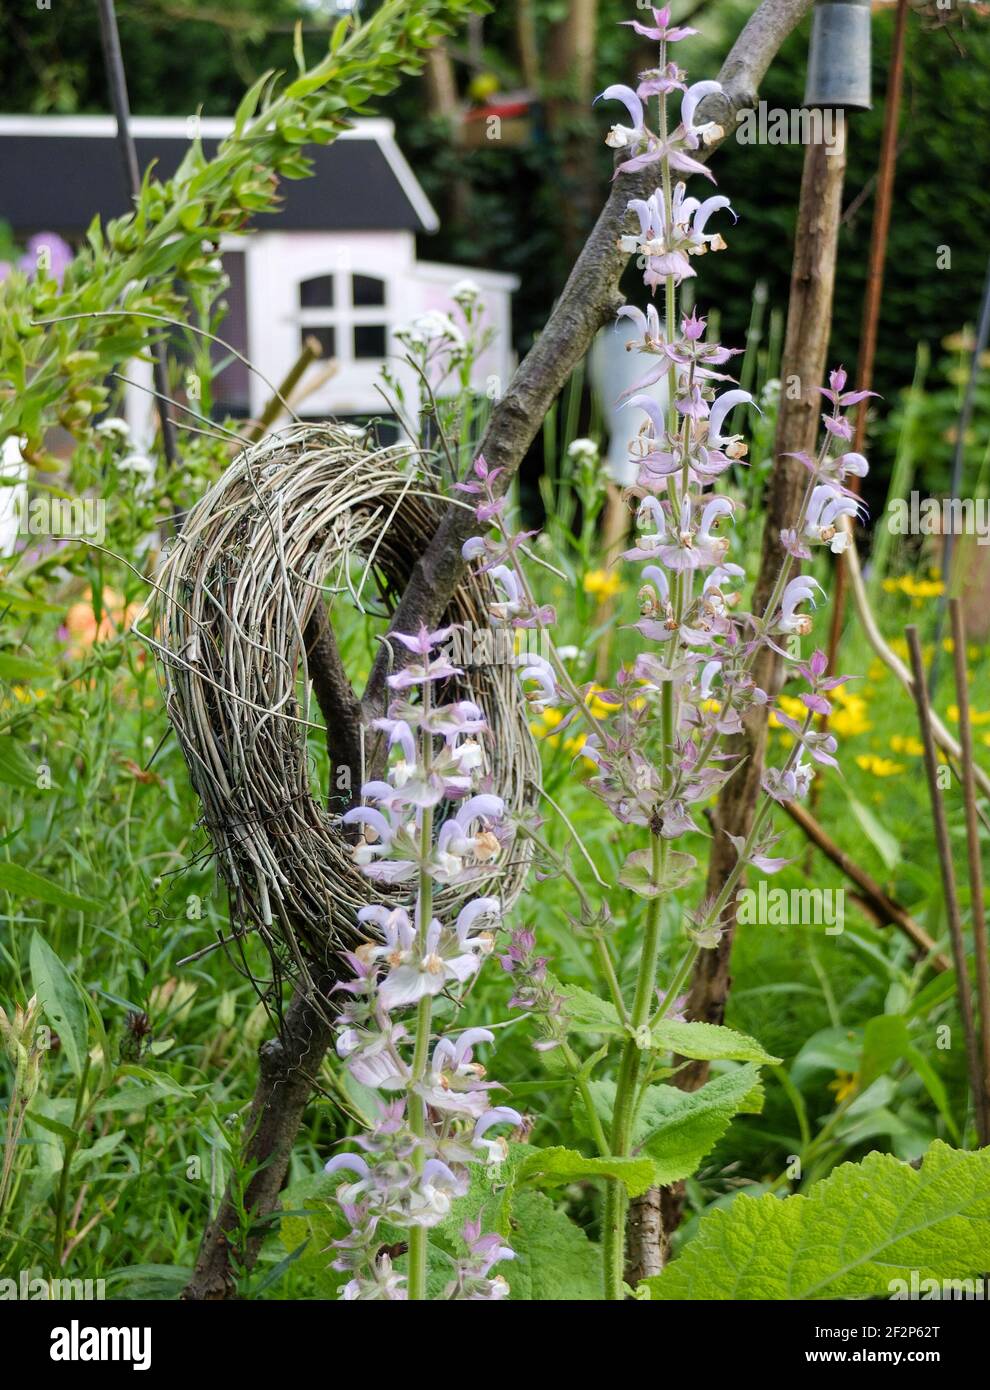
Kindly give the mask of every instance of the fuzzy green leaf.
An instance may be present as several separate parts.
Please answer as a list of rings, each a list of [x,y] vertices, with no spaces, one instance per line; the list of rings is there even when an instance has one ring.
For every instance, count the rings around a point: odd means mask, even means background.
[[[689,881],[697,864],[696,857],[681,851],[669,851],[665,868],[662,875],[654,871],[651,850],[640,850],[632,853],[626,858],[618,877],[619,883],[643,897],[654,897],[680,888]]]
[[[697,1235],[664,1273],[645,1282],[654,1300],[807,1300],[888,1296],[916,1270],[920,1279],[963,1279],[990,1268],[990,1150],[962,1153],[937,1140],[930,1148],[919,1171],[888,1154],[870,1153],[860,1164],[843,1164],[805,1196],[749,1198],[741,1194],[728,1208],[711,1210],[703,1217]]]
[[[734,1116],[740,1113],[758,1113],[762,1106],[762,1091],[756,1066],[745,1065],[713,1080],[694,1092],[684,1092],[672,1086],[652,1086],[646,1092],[634,1132],[634,1148],[648,1154],[654,1165],[654,1185],[667,1185],[692,1175],[728,1128]]]
[[[770,1055],[752,1038],[728,1028],[701,1022],[684,1022],[662,1018],[652,1029],[653,1043],[658,1050],[672,1052],[687,1058],[703,1060],[728,1060],[766,1065],[776,1065],[781,1060]]]
[[[563,1185],[582,1179],[614,1178],[622,1182],[629,1196],[636,1196],[646,1191],[654,1182],[653,1162],[646,1158],[624,1157],[587,1157],[580,1152],[562,1147],[553,1147],[544,1149],[534,1149],[521,1163],[515,1171],[514,1180],[517,1187],[527,1182],[549,1185]]]
[[[498,1267],[498,1271],[509,1281],[511,1301],[600,1301],[603,1297],[600,1250],[544,1192],[526,1191],[518,1194],[513,1206],[513,1216],[507,1242],[517,1255],[514,1260]]]
[[[576,985],[560,985],[552,979],[551,984],[564,997],[564,1013],[569,1031],[597,1033],[616,1036],[626,1036],[626,1032],[613,1004]]]

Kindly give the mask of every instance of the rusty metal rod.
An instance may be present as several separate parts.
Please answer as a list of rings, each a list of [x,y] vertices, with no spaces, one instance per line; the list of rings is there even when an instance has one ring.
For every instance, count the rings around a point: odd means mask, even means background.
[[[99,0],[99,18],[105,69],[117,128],[117,137],[127,190],[132,201],[140,196],[141,180],[135,145],[130,127],[130,111],[125,72],[114,5],[114,0]],[[161,426],[163,450],[168,470],[172,471],[178,462],[178,449],[174,423],[168,413],[166,401],[169,394],[165,343],[159,340],[151,345],[155,398]]]
[[[977,821],[977,806],[966,660],[966,637],[964,616],[958,598],[952,598],[949,605],[954,647],[953,653],[961,748],[961,775],[965,807],[971,916],[979,1008],[979,1051],[982,1105],[978,1107],[980,1141],[982,1146],[990,1143],[990,957],[988,949],[979,827]]]
[[[967,1066],[977,1128],[983,1144],[983,1093],[965,946],[946,813],[939,783],[935,741],[921,645],[917,627],[911,624],[905,630],[913,672],[913,691],[924,748],[924,757],[931,804],[936,846],[939,859],[956,981],[957,998],[964,1035]]]

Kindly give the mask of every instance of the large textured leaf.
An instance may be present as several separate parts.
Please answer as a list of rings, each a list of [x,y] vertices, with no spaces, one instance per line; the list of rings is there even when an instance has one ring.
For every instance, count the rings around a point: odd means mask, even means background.
[[[684,1022],[665,1018],[660,1020],[646,1035],[646,1045],[661,1051],[673,1052],[685,1057],[704,1060],[727,1060],[760,1064],[776,1064],[781,1060],[770,1055],[754,1039],[728,1028],[700,1022]],[[613,1005],[579,986],[557,986],[564,999],[564,1015],[570,1031],[624,1037],[629,1035]]]
[[[559,1186],[584,1179],[614,1178],[622,1182],[630,1196],[640,1195],[655,1183],[653,1164],[648,1158],[624,1157],[587,1157],[577,1151],[561,1147],[552,1147],[544,1149],[534,1149],[515,1169],[514,1180],[517,1187],[527,1182],[542,1185]]]
[[[613,1036],[626,1036],[626,1031],[613,1004],[576,985],[561,985],[555,981],[551,981],[564,999],[564,1015],[569,1031],[598,1033]]]
[[[663,1018],[652,1029],[653,1042],[656,1049],[672,1052],[684,1057],[703,1060],[728,1060],[761,1064],[778,1064],[781,1060],[770,1055],[752,1038],[728,1028],[701,1022],[685,1022]]]
[[[498,1271],[509,1281],[511,1301],[599,1301],[603,1296],[600,1250],[569,1217],[543,1192],[525,1191],[518,1194],[513,1204],[513,1215],[507,1241],[517,1256],[513,1261],[499,1266]]]
[[[697,1235],[662,1275],[646,1281],[653,1299],[665,1300],[804,1300],[889,1296],[897,1279],[948,1279],[973,1277],[990,1267],[990,1151],[958,1152],[939,1141],[930,1146],[920,1171],[885,1154],[871,1153],[860,1164],[843,1164],[805,1196],[748,1198],[740,1195],[729,1208],[711,1210],[702,1220]]]
[[[762,1092],[757,1067],[746,1065],[711,1081],[691,1094],[670,1086],[651,1086],[645,1095],[634,1133],[634,1150],[641,1150],[653,1160],[655,1185],[666,1185],[690,1176],[727,1130],[734,1116],[740,1113],[758,1113],[762,1106]]]
[[[753,1065],[744,1065],[708,1083],[697,1091],[688,1093],[671,1086],[651,1085],[644,1096],[634,1131],[633,1151],[650,1161],[653,1172],[651,1185],[667,1185],[692,1175],[725,1132],[734,1116],[741,1113],[758,1113],[762,1108],[763,1095],[758,1069]],[[597,1113],[607,1130],[610,1124],[615,1095],[615,1082],[599,1080],[591,1082],[589,1087]],[[572,1116],[580,1132],[587,1135],[588,1125],[581,1106],[575,1102]]]
[[[697,864],[695,856],[679,851],[669,851],[665,868],[662,872],[654,869],[651,850],[639,850],[630,854],[624,863],[618,877],[619,883],[641,896],[649,898],[674,891],[688,883]]]

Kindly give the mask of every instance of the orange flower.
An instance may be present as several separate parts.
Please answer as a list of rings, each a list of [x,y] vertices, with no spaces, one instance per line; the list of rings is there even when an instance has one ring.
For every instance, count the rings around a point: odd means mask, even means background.
[[[99,622],[94,612],[91,590],[87,590],[84,599],[71,605],[66,615],[65,626],[70,638],[69,651],[74,658],[79,658],[96,643],[109,640],[127,628],[140,610],[140,604],[135,602],[125,607],[123,597],[111,588],[103,588],[103,606]]]

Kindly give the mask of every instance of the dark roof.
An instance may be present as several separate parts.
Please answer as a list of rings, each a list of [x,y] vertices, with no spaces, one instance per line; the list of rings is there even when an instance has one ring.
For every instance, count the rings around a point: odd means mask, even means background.
[[[71,236],[85,229],[97,212],[104,220],[129,210],[119,150],[113,132],[90,133],[84,120],[75,123],[78,133],[61,133],[57,117],[47,127],[59,133],[42,133],[45,118],[0,118],[0,215],[18,233],[49,230]],[[436,230],[436,216],[390,136],[381,138],[382,122],[374,122],[377,134],[341,139],[329,146],[306,148],[314,163],[314,175],[304,180],[282,180],[280,212],[256,216],[253,225],[259,230],[313,231]],[[184,133],[141,136],[136,121],[138,162],[142,172],[153,159],[162,177],[170,177],[177,168],[189,143]],[[203,138],[204,151],[211,157],[218,145],[218,138]],[[71,118],[62,127],[68,132]]]

